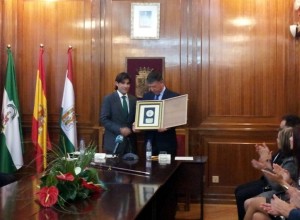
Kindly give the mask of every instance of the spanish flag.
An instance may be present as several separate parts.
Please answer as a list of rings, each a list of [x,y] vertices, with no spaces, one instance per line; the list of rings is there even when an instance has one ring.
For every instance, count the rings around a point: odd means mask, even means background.
[[[36,158],[37,172],[39,173],[45,170],[47,166],[47,149],[51,147],[47,127],[48,118],[47,115],[47,108],[46,89],[46,85],[44,68],[43,61],[43,55],[44,49],[41,44],[39,55],[39,66],[37,71],[36,86],[33,117],[32,124],[32,141],[35,146],[36,150]]]

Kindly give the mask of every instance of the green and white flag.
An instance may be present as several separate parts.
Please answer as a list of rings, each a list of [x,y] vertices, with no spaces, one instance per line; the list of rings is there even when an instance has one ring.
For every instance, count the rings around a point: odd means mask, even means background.
[[[23,166],[23,140],[22,131],[21,120],[19,112],[19,102],[17,88],[16,84],[15,67],[10,47],[7,49],[8,57],[6,75],[5,86],[4,90],[2,107],[1,120],[2,118],[0,137],[0,172],[7,173],[12,173]]]
[[[65,82],[63,95],[61,108],[60,129],[61,127],[60,142],[60,147],[63,152],[68,153],[74,152],[77,148],[77,129],[76,125],[75,102],[75,98],[72,80],[72,59],[71,52],[72,48],[70,47],[68,50],[68,69],[67,67]]]

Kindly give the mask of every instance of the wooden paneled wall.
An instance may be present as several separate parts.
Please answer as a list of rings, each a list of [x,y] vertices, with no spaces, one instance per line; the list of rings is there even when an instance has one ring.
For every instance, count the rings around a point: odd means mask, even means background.
[[[206,200],[213,202],[234,202],[233,193],[235,186],[258,177],[260,173],[253,170],[250,164],[251,158],[255,157],[254,144],[264,142],[268,143],[272,149],[276,148],[276,132],[281,116],[287,113],[300,114],[299,100],[300,95],[299,82],[299,55],[300,45],[299,40],[292,37],[289,31],[289,25],[297,22],[298,18],[293,9],[293,1],[251,0],[142,0],[138,1],[112,0],[0,0],[0,91],[3,91],[6,61],[6,45],[11,44],[15,61],[25,141],[30,142],[32,114],[39,46],[42,42],[45,46],[44,58],[46,71],[49,126],[53,143],[58,140],[58,122],[67,61],[67,49],[70,44],[73,48],[74,83],[79,136],[98,141],[99,121],[99,111],[103,96],[113,91],[116,73],[126,70],[126,57],[165,57],[165,81],[169,88],[183,94],[189,94],[188,124],[184,128],[189,129],[189,155],[208,155],[209,159],[206,168]],[[156,40],[130,40],[131,18],[131,2],[160,2],[160,38]],[[219,176],[219,183],[212,183],[212,176]]]

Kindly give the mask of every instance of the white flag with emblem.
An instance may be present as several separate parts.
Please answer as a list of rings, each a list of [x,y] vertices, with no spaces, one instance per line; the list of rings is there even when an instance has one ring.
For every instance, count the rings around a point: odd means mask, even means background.
[[[72,80],[73,75],[72,74],[72,59],[71,52],[72,48],[70,47],[68,50],[68,66],[66,74],[64,89],[64,91],[62,101],[61,112],[60,125],[61,129],[60,142],[60,147],[63,152],[68,153],[74,152],[77,148],[77,129],[76,125],[75,104],[75,98],[73,85]]]
[[[8,57],[6,75],[5,85],[3,97],[1,120],[2,118],[0,137],[0,172],[7,173],[12,173],[23,166],[23,142],[21,122],[19,111],[19,102],[17,89],[16,84],[16,80],[14,63],[10,47],[7,49]]]

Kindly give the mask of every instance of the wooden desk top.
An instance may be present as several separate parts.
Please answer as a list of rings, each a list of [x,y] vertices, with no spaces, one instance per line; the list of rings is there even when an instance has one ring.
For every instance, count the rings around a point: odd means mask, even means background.
[[[135,164],[125,163],[121,160],[119,161],[115,159],[107,160],[105,164],[100,165],[99,174],[100,179],[107,184],[108,190],[104,192],[97,198],[91,198],[81,201],[73,202],[63,210],[57,207],[47,208],[41,207],[37,201],[36,193],[38,192],[39,178],[36,176],[25,177],[18,181],[0,188],[1,205],[0,212],[0,219],[49,219],[53,220],[60,219],[96,219],[120,219],[124,220],[129,219],[135,219],[147,203],[155,193],[173,174],[177,169],[181,162],[173,161],[169,164],[160,164],[156,161],[144,162],[146,161],[139,161]],[[137,171],[146,172],[150,170],[150,175],[135,174],[128,172],[115,170],[115,168],[120,168]],[[146,164],[151,165],[151,169],[146,169]]]

